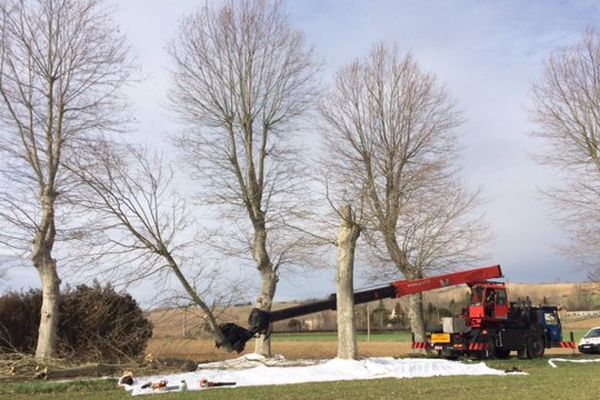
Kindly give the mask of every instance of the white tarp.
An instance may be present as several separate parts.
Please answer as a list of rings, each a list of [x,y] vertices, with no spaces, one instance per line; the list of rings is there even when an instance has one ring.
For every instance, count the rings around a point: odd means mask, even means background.
[[[468,375],[507,375],[516,374],[490,368],[483,363],[467,363],[438,359],[414,358],[397,359],[391,358],[369,358],[356,361],[335,359],[320,361],[287,361],[281,357],[274,360],[251,354],[234,360],[198,365],[198,371],[171,375],[161,375],[136,378],[133,385],[125,388],[135,395],[158,393],[149,388],[145,389],[140,388],[146,383],[165,380],[174,391],[181,381],[186,381],[187,390],[200,390],[200,379],[206,379],[212,382],[236,382],[232,387],[293,384],[299,383],[390,378],[405,378]]]
[[[556,362],[578,363],[587,363],[600,362],[600,358],[592,359],[582,359],[578,360],[559,358],[550,358],[552,359],[548,360],[549,365],[553,368],[557,368]]]

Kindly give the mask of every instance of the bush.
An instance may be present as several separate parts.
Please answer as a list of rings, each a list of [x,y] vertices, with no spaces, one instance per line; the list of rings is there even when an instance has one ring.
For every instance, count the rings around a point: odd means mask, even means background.
[[[41,291],[32,289],[27,292],[10,292],[0,297],[0,351],[30,353],[34,352],[36,343],[40,317],[40,312],[42,300]]]
[[[57,350],[58,356],[83,360],[95,360],[116,361],[137,356],[142,353],[152,333],[152,325],[144,316],[136,301],[127,293],[117,292],[109,285],[102,287],[97,281],[92,286],[80,285],[74,289],[68,288],[62,293],[59,307],[60,311]],[[40,316],[41,293],[38,289],[22,293],[12,292],[0,297],[0,347],[5,351],[17,351],[25,353],[34,353]]]

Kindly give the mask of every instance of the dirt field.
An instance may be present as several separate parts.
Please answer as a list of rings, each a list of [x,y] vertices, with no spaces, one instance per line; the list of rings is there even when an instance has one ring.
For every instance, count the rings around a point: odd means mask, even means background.
[[[148,346],[147,352],[160,359],[174,358],[191,360],[197,362],[206,362],[236,358],[240,356],[236,353],[227,353],[214,347],[214,342],[203,340],[187,339],[153,339]],[[299,342],[273,342],[272,349],[274,354],[280,354],[289,359],[320,359],[335,358],[338,345],[334,342]],[[360,342],[359,347],[359,353],[361,357],[377,356],[382,357],[405,357],[416,354],[411,349],[410,343],[402,342]],[[573,354],[573,350],[563,349],[548,349],[546,353],[552,355],[566,355]],[[254,346],[250,341],[244,354],[252,352]]]
[[[182,358],[200,362],[229,359],[239,357],[238,353],[227,353],[214,347],[214,342],[204,340],[166,339],[152,339],[146,351],[159,358]],[[272,349],[274,354],[280,354],[289,359],[301,359],[305,358],[320,359],[335,357],[338,345],[334,342],[295,342],[273,342]],[[359,351],[362,356],[390,356],[397,357],[411,354],[410,343],[372,342],[368,343],[359,343]],[[243,354],[251,353],[254,347],[254,342],[250,342]]]
[[[600,318],[594,318],[592,319],[582,320],[580,321],[567,323],[563,325],[565,330],[576,330],[580,329],[585,330],[600,326]]]

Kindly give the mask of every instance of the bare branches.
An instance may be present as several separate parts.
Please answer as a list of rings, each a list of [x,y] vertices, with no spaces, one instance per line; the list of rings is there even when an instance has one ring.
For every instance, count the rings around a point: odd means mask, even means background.
[[[30,247],[32,233],[38,232],[44,237],[50,226],[49,221],[40,220],[39,209],[53,205],[57,198],[62,205],[72,186],[67,174],[61,168],[78,150],[80,144],[108,132],[121,130],[127,117],[123,112],[125,103],[121,90],[134,70],[123,37],[119,34],[112,21],[110,11],[99,1],[45,0],[28,3],[10,0],[0,4],[0,123],[1,131],[0,152],[3,162],[0,172],[2,183],[0,216],[10,227],[8,235],[2,242],[23,248]],[[61,220],[56,229],[62,232],[65,222]],[[54,218],[63,217],[59,209]]]
[[[454,177],[456,171],[455,160],[458,156],[458,145],[454,129],[460,125],[461,119],[445,89],[438,85],[434,76],[422,72],[410,54],[401,57],[395,48],[379,45],[374,47],[368,59],[352,63],[337,74],[335,89],[323,104],[322,111],[327,123],[326,141],[331,154],[327,165],[332,174],[331,183],[346,200],[352,201],[357,209],[365,210],[364,223],[369,229],[367,235],[373,245],[380,244],[402,272],[420,274],[442,265],[449,267],[469,258],[482,237],[481,226],[476,219],[467,224],[469,214],[478,203],[476,194],[469,194]]]
[[[176,141],[195,177],[200,178],[205,190],[200,196],[205,203],[217,205],[224,218],[235,223],[238,232],[227,232],[226,247],[232,248],[232,239],[238,238],[238,255],[251,255],[261,276],[262,288],[256,306],[266,310],[270,309],[281,265],[294,259],[302,241],[294,234],[285,233],[285,229],[300,212],[308,175],[302,162],[293,125],[309,108],[317,93],[315,75],[317,69],[311,50],[306,50],[303,35],[289,26],[280,1],[244,0],[226,2],[221,6],[207,6],[182,21],[179,34],[169,50],[173,63],[173,82],[169,97],[172,108],[190,130]]]
[[[355,210],[362,210],[361,224],[365,227],[365,236],[377,258],[403,273],[407,279],[419,278],[436,269],[453,267],[475,257],[481,244],[489,237],[479,215],[472,214],[478,204],[477,193],[468,193],[456,177],[457,169],[454,161],[460,156],[455,129],[463,122],[446,89],[439,85],[433,75],[422,72],[410,53],[402,57],[394,46],[376,45],[367,59],[350,64],[338,72],[334,89],[322,104],[321,110],[326,122],[326,143],[329,153],[326,165],[331,175],[330,183],[338,197],[337,203],[350,202]],[[413,331],[417,335],[423,335],[422,310],[420,303],[411,300]],[[376,268],[373,274],[381,274],[382,270]]]
[[[40,275],[43,291],[42,318],[36,356],[46,358],[52,355],[55,341],[58,311],[59,280],[53,252],[56,241],[76,219],[64,208],[73,184],[63,167],[79,150],[82,144],[96,139],[107,132],[117,131],[123,127],[124,104],[121,92],[133,69],[123,38],[113,24],[110,11],[103,7],[99,0],[39,0],[28,2],[20,0],[8,0],[0,2],[0,156],[3,160],[0,172],[0,221],[8,227],[0,232],[0,245],[15,248],[30,256]]]
[[[557,217],[564,225],[571,239],[571,244],[563,250],[585,265],[593,269],[597,268],[600,257],[600,80],[600,40],[597,34],[589,29],[578,44],[559,50],[552,54],[546,62],[542,79],[532,86],[533,106],[531,113],[532,119],[539,127],[533,134],[542,139],[545,146],[538,154],[538,160],[542,163],[557,168],[565,179],[563,187],[551,188],[544,193],[555,205]]]
[[[190,299],[204,311],[212,333],[219,342],[224,341],[212,310],[200,293],[208,291],[218,275],[198,263],[201,257],[193,252],[198,243],[198,237],[193,227],[193,220],[186,207],[185,201],[171,189],[173,174],[159,156],[149,156],[145,150],[132,146],[116,147],[107,142],[102,145],[88,148],[85,159],[80,159],[73,171],[91,192],[85,197],[77,201],[91,213],[99,213],[103,223],[89,236],[90,248],[95,250],[98,258],[110,265],[111,270],[127,276],[132,275],[134,279],[140,279],[167,270],[176,277]],[[195,272],[193,280],[185,275],[185,269]]]
[[[227,3],[222,7],[206,7],[183,21],[179,36],[169,50],[173,61],[173,84],[170,94],[171,107],[193,132],[178,140],[187,159],[211,190],[207,199],[220,204],[232,204],[235,208],[244,207],[253,223],[259,222],[280,198],[300,189],[297,176],[302,172],[294,146],[292,122],[307,110],[316,93],[315,76],[316,67],[312,61],[312,52],[304,50],[303,34],[290,29],[279,4],[259,0]]]

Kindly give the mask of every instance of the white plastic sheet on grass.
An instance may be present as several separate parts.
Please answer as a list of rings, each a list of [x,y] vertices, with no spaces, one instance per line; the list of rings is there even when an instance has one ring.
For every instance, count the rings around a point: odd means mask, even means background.
[[[553,368],[557,368],[557,362],[581,363],[587,363],[600,362],[600,358],[592,359],[582,359],[578,360],[559,358],[551,358],[548,362],[551,367]]]
[[[133,385],[127,389],[134,395],[157,393],[149,389],[140,389],[144,383],[167,379],[169,386],[177,386],[182,380],[186,381],[188,390],[200,390],[200,380],[204,378],[213,382],[236,382],[234,387],[293,384],[299,383],[390,378],[405,378],[466,375],[511,375],[524,373],[511,373],[491,368],[482,363],[467,363],[438,359],[410,358],[401,359],[387,358],[369,358],[356,361],[335,359],[320,361],[288,361],[280,357],[275,360],[252,354],[233,360],[199,365],[197,371],[187,373],[136,378]]]

